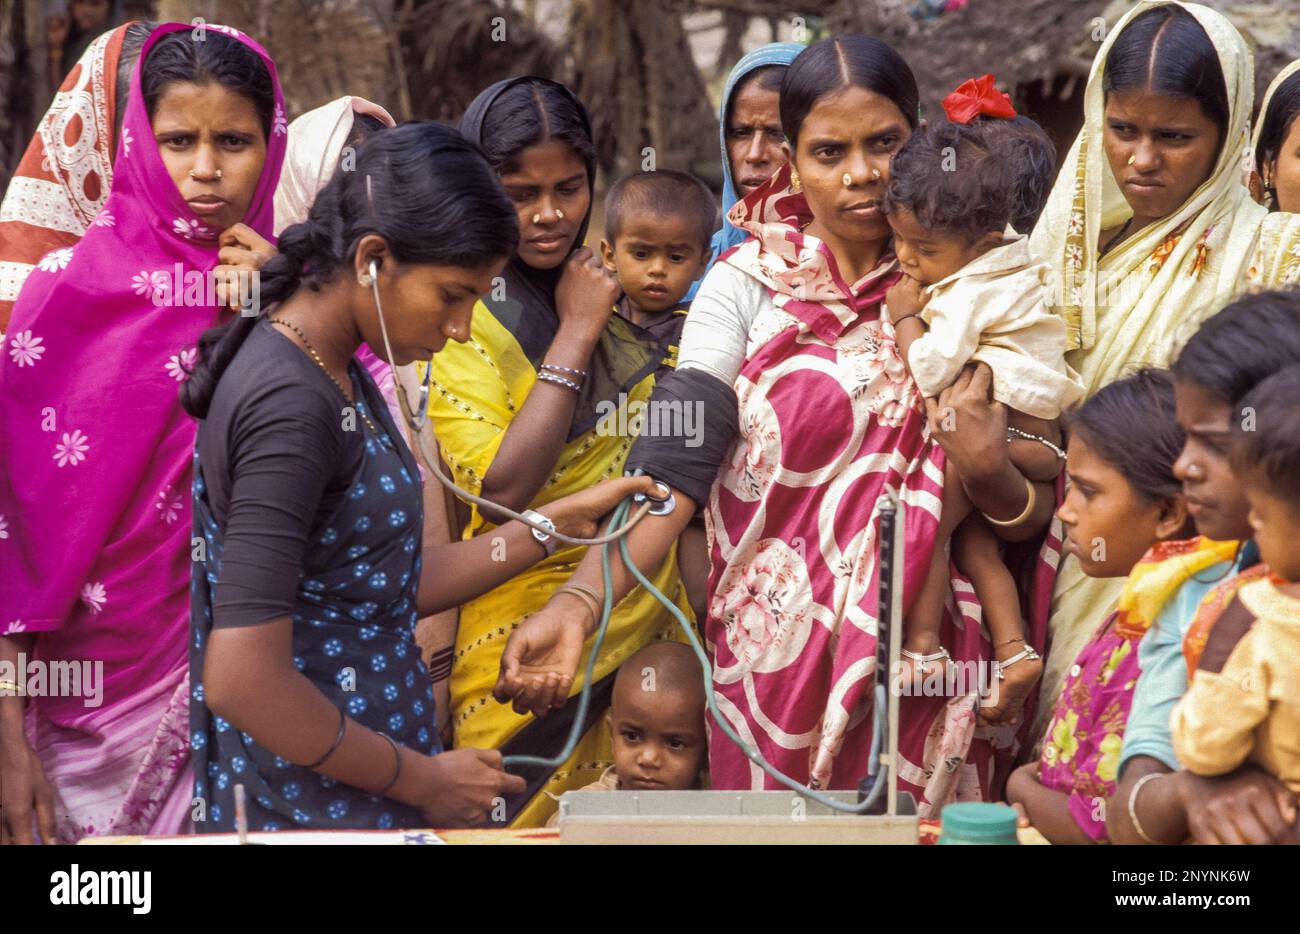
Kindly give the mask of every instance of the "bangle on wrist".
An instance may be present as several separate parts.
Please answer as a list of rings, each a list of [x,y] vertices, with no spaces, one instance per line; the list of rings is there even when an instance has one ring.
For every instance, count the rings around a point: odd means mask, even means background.
[[[384,738],[392,747],[395,757],[395,770],[392,778],[385,787],[374,796],[381,798],[386,796],[391,789],[395,786],[401,775],[402,767],[401,754],[399,745],[392,737],[387,734],[379,731],[378,735]]]
[[[345,733],[347,720],[346,715],[343,709],[339,707],[339,727],[334,741],[327,751],[318,760],[304,767],[308,769],[314,770],[320,767],[331,757],[341,744]]]
[[[537,381],[551,383],[565,388],[571,390],[576,394],[580,394],[582,387],[580,384],[547,370],[541,370],[537,375]]]
[[[1012,528],[1021,525],[1031,517],[1035,509],[1037,498],[1035,486],[1031,480],[1024,478],[1027,492],[1028,500],[1022,512],[1014,518],[1009,520],[998,520],[981,511],[981,515],[992,525],[1003,528]]]
[[[925,324],[924,321],[921,317],[922,310],[918,310],[918,311],[907,314],[894,319],[893,320],[894,327],[896,328],[904,321],[910,319],[918,319],[924,328]]]
[[[1161,845],[1160,843],[1148,835],[1143,828],[1138,818],[1137,811],[1137,800],[1142,789],[1150,781],[1168,773],[1153,772],[1141,777],[1134,785],[1127,802],[1128,814],[1131,823],[1138,836],[1146,843],[1152,845]]]
[[[572,595],[580,599],[588,609],[591,615],[593,627],[601,620],[604,598],[593,589],[584,584],[571,581],[562,586],[556,591],[557,595],[563,593]]]
[[[582,369],[566,367],[553,364],[543,363],[539,369],[544,370],[552,371],[560,375],[569,374],[584,380],[588,375],[588,371]]]

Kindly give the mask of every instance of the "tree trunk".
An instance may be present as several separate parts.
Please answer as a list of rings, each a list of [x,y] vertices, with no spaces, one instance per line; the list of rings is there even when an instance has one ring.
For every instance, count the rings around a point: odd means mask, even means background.
[[[719,181],[718,123],[711,107],[705,83],[693,59],[680,16],[666,0],[574,0],[571,30],[574,55],[574,89],[592,111],[598,153],[602,167],[615,177],[653,166],[691,171],[715,183]]]

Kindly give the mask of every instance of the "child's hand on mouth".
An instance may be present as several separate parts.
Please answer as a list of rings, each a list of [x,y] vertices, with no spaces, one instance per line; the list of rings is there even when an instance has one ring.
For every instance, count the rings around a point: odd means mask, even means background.
[[[892,322],[896,324],[902,319],[916,314],[925,306],[927,297],[923,295],[921,283],[912,277],[905,275],[886,292],[885,301]]]

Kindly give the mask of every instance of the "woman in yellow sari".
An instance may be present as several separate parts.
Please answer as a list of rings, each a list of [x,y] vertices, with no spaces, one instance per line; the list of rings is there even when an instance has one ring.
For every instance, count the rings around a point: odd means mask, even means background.
[[[429,413],[442,452],[459,485],[516,510],[536,507],[620,473],[634,438],[619,430],[628,424],[627,410],[650,399],[656,367],[668,353],[653,336],[612,312],[619,289],[583,243],[592,203],[595,163],[589,118],[568,88],[544,79],[527,77],[498,82],[474,99],[461,124],[462,133],[482,146],[519,213],[521,247],[492,291],[475,309],[468,343],[448,346],[434,358]],[[462,608],[452,665],[450,700],[454,745],[501,749],[505,754],[552,756],[561,751],[577,706],[576,698],[542,720],[516,713],[491,697],[506,639],[524,618],[541,608],[571,575],[586,549],[561,545],[541,563]],[[535,767],[519,770],[529,784],[526,793],[506,802],[506,817],[515,826],[542,826],[556,808],[552,795],[593,783],[612,762],[605,713],[616,667],[653,639],[676,638],[676,624],[651,595],[639,588],[616,606],[594,675],[593,699],[582,739],[571,758],[556,770]],[[689,605],[677,571],[675,548],[650,578],[689,615]],[[494,519],[475,507],[464,531],[466,537],[493,533]],[[572,684],[572,696],[582,688],[581,676]]]
[[[1084,99],[1084,126],[1068,154],[1044,212],[1031,237],[1031,246],[1060,276],[1054,309],[1066,319],[1071,349],[1066,359],[1082,376],[1089,393],[1143,366],[1165,366],[1197,325],[1245,288],[1277,286],[1300,279],[1300,215],[1272,213],[1253,201],[1246,186],[1254,81],[1252,56],[1241,34],[1219,12],[1195,3],[1143,2],[1119,19],[1094,60]],[[1065,560],[1057,577],[1051,623],[1052,648],[1045,671],[1037,732],[1041,733],[1065,671],[1100,618],[1115,607],[1123,582],[1085,577],[1075,560]]]

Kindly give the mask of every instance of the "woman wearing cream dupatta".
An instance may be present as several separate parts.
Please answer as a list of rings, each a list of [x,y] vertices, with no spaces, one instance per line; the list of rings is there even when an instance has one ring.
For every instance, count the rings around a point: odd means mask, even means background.
[[[1085,95],[1084,126],[1070,150],[1044,212],[1030,239],[1033,251],[1046,259],[1060,277],[1054,309],[1066,319],[1071,350],[1067,358],[1091,393],[1142,365],[1164,366],[1195,327],[1244,288],[1277,286],[1300,278],[1300,215],[1270,213],[1252,200],[1244,181],[1249,168],[1249,129],[1254,83],[1252,56],[1239,32],[1220,13],[1199,4],[1175,3],[1199,22],[1217,51],[1226,86],[1229,115],[1220,150],[1209,175],[1175,211],[1127,237],[1100,257],[1098,246],[1101,233],[1122,226],[1133,214],[1107,162],[1104,144],[1105,64],[1115,40],[1135,17],[1167,3],[1142,2],[1120,19],[1096,54]],[[1051,622],[1052,650],[1044,676],[1039,730],[1067,668],[1099,619],[1114,606],[1125,580],[1087,579],[1075,561],[1065,561],[1058,574]]]

